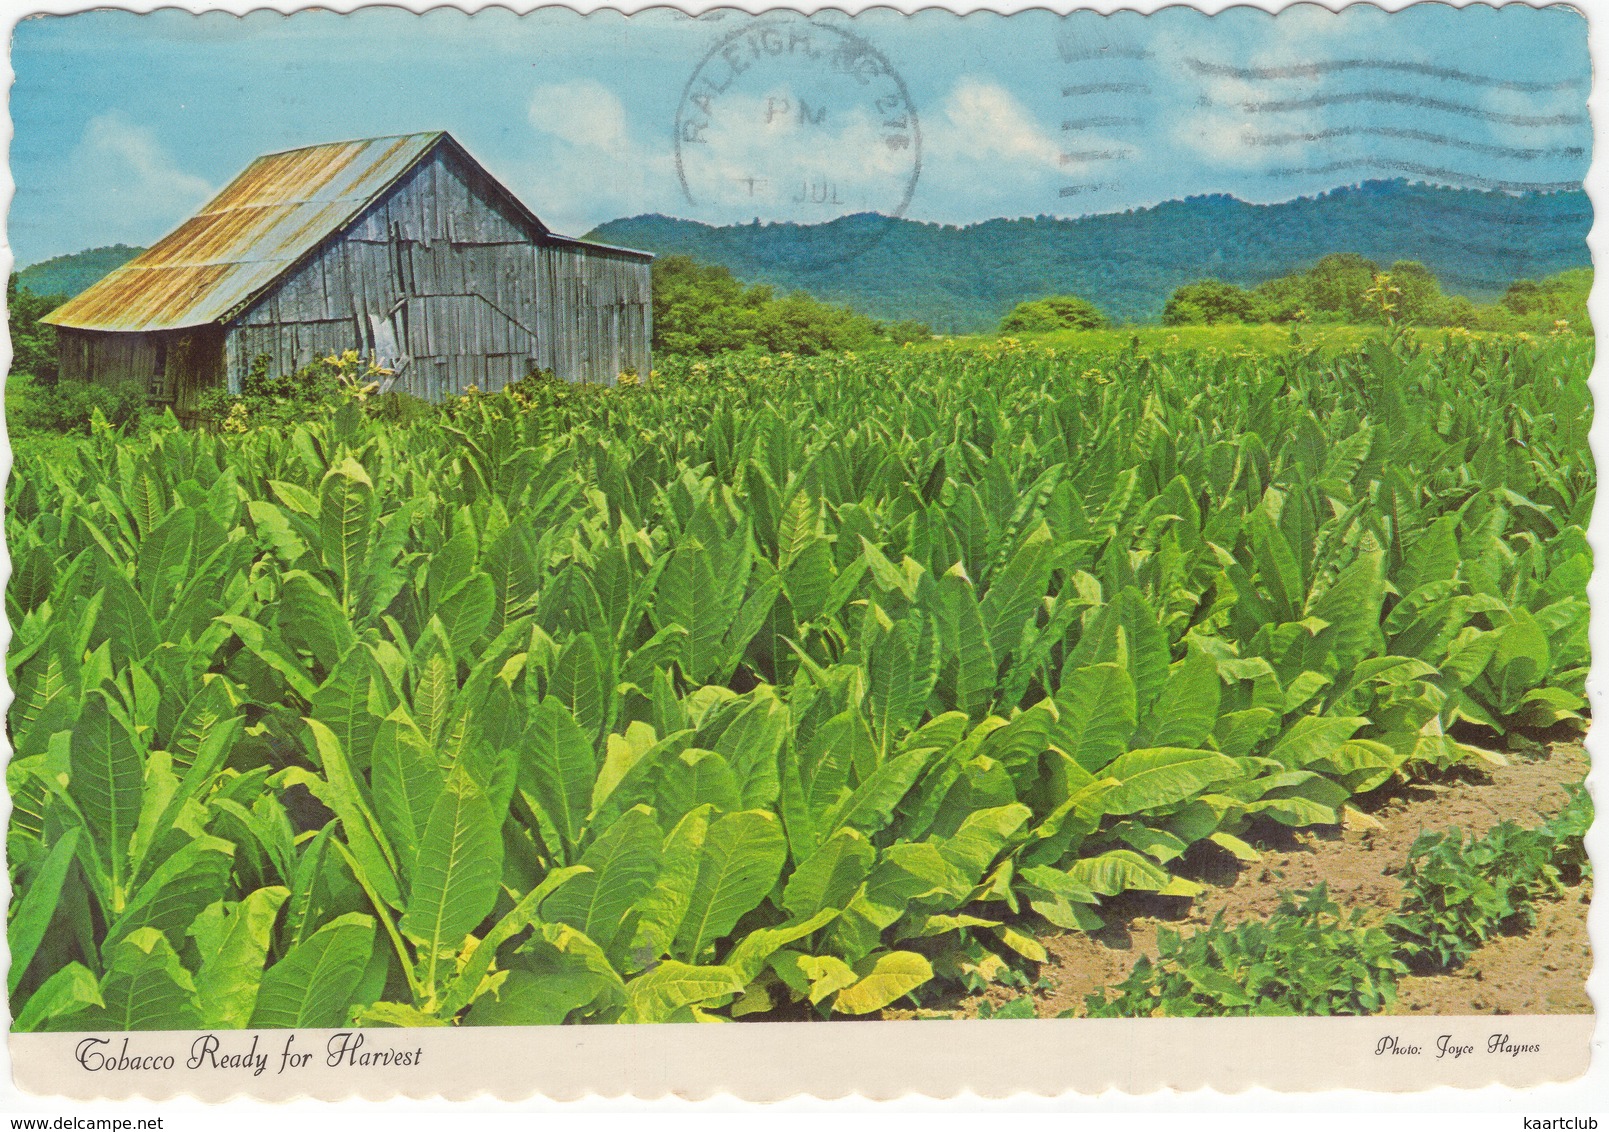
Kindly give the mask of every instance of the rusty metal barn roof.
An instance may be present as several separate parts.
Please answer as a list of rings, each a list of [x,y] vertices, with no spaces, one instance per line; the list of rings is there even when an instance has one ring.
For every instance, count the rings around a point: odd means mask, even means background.
[[[427,154],[443,134],[436,132],[314,146],[258,157],[201,210],[147,250],[45,317],[44,321],[66,327],[112,331],[143,331],[176,329],[214,323],[260,293],[326,237],[346,224]]]
[[[70,328],[123,332],[170,330],[206,325],[227,318],[252,301],[328,237],[346,226],[444,140],[473,163],[457,141],[441,131],[312,146],[258,157],[200,211],[150,248],[45,317],[43,321]],[[570,241],[553,235],[514,195],[504,190],[507,199],[546,238]]]

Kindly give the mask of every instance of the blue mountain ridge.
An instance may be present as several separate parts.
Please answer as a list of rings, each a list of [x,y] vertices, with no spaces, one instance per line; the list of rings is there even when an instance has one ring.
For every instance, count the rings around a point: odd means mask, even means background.
[[[1155,321],[1174,288],[1208,276],[1247,286],[1305,269],[1326,253],[1355,251],[1382,265],[1406,258],[1426,263],[1448,292],[1491,302],[1517,278],[1535,278],[1592,263],[1585,241],[1593,216],[1584,191],[1513,194],[1388,180],[1371,181],[1281,203],[1257,206],[1223,194],[1188,197],[1145,208],[1073,218],[1045,216],[989,220],[959,227],[862,213],[815,225],[779,222],[718,226],[656,214],[613,220],[588,233],[587,239],[720,264],[746,282],[800,291],[886,319],[916,318],[937,330],[956,333],[989,330],[1018,302],[1054,294],[1077,294],[1092,300],[1117,321]],[[38,294],[76,294],[143,249],[120,244],[53,258],[18,271],[18,283]]]
[[[1305,269],[1326,253],[1357,252],[1385,267],[1396,260],[1420,260],[1436,274],[1446,291],[1483,302],[1495,299],[1517,278],[1535,278],[1592,263],[1585,242],[1593,214],[1585,192],[1504,193],[1384,179],[1275,204],[1257,205],[1226,195],[1196,196],[1127,211],[1069,219],[1050,216],[990,220],[958,227],[862,213],[815,225],[780,222],[718,226],[655,214],[613,220],[588,233],[588,239],[724,265],[743,281],[810,293],[884,319],[915,318],[945,333],[989,330],[1018,302],[1053,294],[1083,295],[1117,321],[1155,321],[1174,288],[1208,276],[1247,286]]]

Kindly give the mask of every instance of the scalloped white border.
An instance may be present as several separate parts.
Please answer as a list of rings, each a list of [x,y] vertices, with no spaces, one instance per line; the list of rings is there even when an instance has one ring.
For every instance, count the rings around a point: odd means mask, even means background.
[[[1141,1027],[1147,1041],[1117,1052],[1107,1028],[1100,1043],[1090,1043],[1087,1022],[769,1024],[743,1027],[679,1026],[483,1031],[493,1042],[464,1061],[473,1081],[419,1089],[400,1083],[394,1092],[336,1087],[324,1097],[392,1096],[390,1100],[302,1101],[270,1105],[235,1099],[228,1114],[249,1128],[281,1126],[287,1116],[312,1128],[348,1128],[354,1119],[384,1115],[388,1124],[423,1124],[434,1111],[490,1120],[520,1111],[676,1114],[698,1120],[736,1100],[785,1102],[784,1108],[800,1113],[881,1108],[931,1114],[940,1110],[927,1098],[948,1098],[944,1111],[1041,1113],[1047,1109],[1121,1114],[1143,1127],[1177,1127],[1167,1116],[1187,1111],[1227,1128],[1233,1113],[1268,1116],[1273,1108],[1333,1116],[1351,1126],[1361,1110],[1386,1110],[1388,1127],[1408,1127],[1412,1113],[1463,1113],[1459,1124],[1471,1128],[1520,1128],[1520,1115],[1600,1114],[1600,1127],[1609,1128],[1609,1059],[1602,1030],[1585,1016],[1506,1020],[1517,1032],[1523,1024],[1555,1029],[1552,1039],[1579,1040],[1593,1029],[1591,1065],[1582,1076],[1575,1058],[1563,1072],[1526,1075],[1452,1073],[1443,1086],[1416,1093],[1381,1092],[1443,1083],[1397,1079],[1391,1072],[1361,1076],[1333,1042],[1323,1062],[1309,1054],[1308,1074],[1289,1080],[1271,1069],[1308,1040],[1313,1027],[1335,1030],[1361,1025],[1400,1030],[1424,1023],[1438,1033],[1464,1022],[1489,1029],[1492,1019],[1147,1020],[1127,1024]],[[1029,10],[1153,13],[1169,7],[1190,7],[1206,13],[1251,6],[1271,13],[1303,5],[1334,10],[1357,5],[1205,0],[1201,4],[1097,1],[1047,4],[910,2],[775,5],[746,0],[739,3],[639,4],[576,0],[571,4],[431,3],[429,0],[389,0],[384,6],[424,13],[438,7],[473,12],[495,7],[522,14],[546,7],[587,13],[662,9],[697,16],[721,10],[754,14],[780,9],[851,14],[883,9],[909,14],[927,9],[998,18]],[[186,1113],[216,1119],[197,1103],[231,1096],[231,1090],[142,1087],[146,1097],[176,1097],[163,1105],[69,1104],[19,1091],[13,1071],[13,1050],[31,1060],[32,1045],[48,1035],[15,1036],[0,1045],[0,1114],[93,1117]],[[237,14],[318,9],[344,13],[375,5],[360,0],[0,0],[0,19],[8,33],[22,17],[111,8],[143,13],[167,8]],[[1605,67],[1609,0],[1578,0],[1572,5],[1588,18],[1593,67],[1594,155],[1586,184],[1595,209],[1605,200]],[[1595,614],[1590,632],[1595,657],[1609,657],[1609,493],[1600,493],[1588,538],[1598,561],[1589,590]],[[492,1064],[545,1053],[548,1068],[568,1078],[531,1070],[528,1090],[480,1083]],[[1609,949],[1609,901],[1595,899],[1588,918],[1595,957]],[[1592,450],[1600,465],[1609,449],[1609,412],[1599,412],[1592,428]],[[1609,326],[1609,281],[1594,285],[1590,311],[1596,326]],[[1587,988],[1599,1010],[1609,1001],[1609,974],[1599,960]],[[1587,838],[1589,854],[1609,861],[1609,831],[1598,821]],[[1603,664],[1587,682],[1595,716],[1607,707]],[[1062,1074],[1055,1058],[1094,1056],[1094,1072]],[[1589,242],[1595,262],[1602,261],[1607,236],[1596,221]],[[0,167],[0,195],[8,206],[14,191],[9,166]],[[1604,365],[1595,365],[1590,387],[1599,403],[1605,390]],[[1609,795],[1595,769],[1588,787],[1608,807]],[[9,476],[10,444],[0,439],[0,470]],[[8,103],[13,74],[8,53],[1,70]],[[1602,743],[1595,728],[1586,739],[1595,764]],[[11,344],[0,331],[0,363],[9,366]],[[1402,0],[1369,4],[1390,12],[1411,6]],[[0,245],[0,268],[13,266],[9,244]],[[9,577],[10,557],[0,548],[0,569]],[[1346,1091],[1268,1093],[1268,1088]],[[10,690],[0,681],[0,704],[9,704]],[[537,1046],[510,1037],[538,1034]],[[439,1036],[457,1043],[473,1031]],[[872,1084],[868,1071],[896,1084]],[[9,627],[0,627],[0,646],[9,641]],[[1202,1060],[1179,1061],[1195,1048]],[[2,872],[0,900],[10,900]],[[10,811],[0,793],[0,820]]]
[[[568,1101],[588,1095],[705,1098],[727,1091],[747,1100],[775,1101],[803,1093],[829,1100],[851,1094],[882,1101],[913,1092],[945,1100],[968,1088],[994,1097],[1019,1092],[1048,1096],[1071,1088],[1086,1093],[1204,1088],[1235,1094],[1257,1086],[1301,1093],[1347,1086],[1406,1092],[1442,1085],[1531,1087],[1571,1080],[1586,1071],[1594,1019],[1586,1014],[1556,1016],[926,1021],[366,1030],[366,1049],[410,1053],[418,1064],[389,1068],[328,1067],[324,1056],[332,1041],[341,1049],[351,1030],[217,1032],[219,1057],[248,1050],[262,1056],[262,1074],[185,1062],[212,1035],[205,1031],[80,1034],[19,1034],[9,1037],[18,1084],[29,1092],[79,1098],[164,1100],[181,1094],[214,1102],[244,1096],[270,1100],[408,1097],[462,1101],[485,1095],[516,1102],[537,1095]],[[142,1071],[94,1071],[104,1057],[171,1058],[171,1067]],[[303,1068],[281,1073],[281,1052],[292,1049],[311,1058]],[[1442,1035],[1469,1053],[1435,1058]],[[1491,1053],[1500,1037],[1504,1049],[1537,1050],[1527,1054]],[[1387,1039],[1415,1056],[1382,1051]],[[83,1065],[74,1054],[94,1042]]]

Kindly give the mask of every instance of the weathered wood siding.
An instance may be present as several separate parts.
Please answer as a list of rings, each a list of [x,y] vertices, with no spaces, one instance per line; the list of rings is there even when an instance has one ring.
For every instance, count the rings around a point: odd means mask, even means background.
[[[156,370],[157,357],[156,342],[159,335],[144,333],[104,333],[62,328],[58,332],[59,354],[59,378],[63,380],[79,380],[109,385],[127,381],[137,381],[148,389]]]
[[[541,366],[566,379],[613,383],[621,373],[631,372],[645,376],[651,367],[651,283],[649,263],[612,251],[575,244],[552,244],[536,249],[539,308],[543,315],[543,332],[539,337]]]
[[[192,420],[198,410],[200,393],[217,382],[223,367],[223,330],[215,327],[202,327],[191,330],[140,333],[126,332],[99,332],[65,328],[58,329],[59,378],[68,381],[84,381],[107,385],[134,382],[141,386],[154,406],[169,405],[182,420]]]
[[[236,391],[255,357],[267,355],[275,372],[288,373],[321,356],[355,348],[399,369],[394,387],[434,401],[456,394],[471,385],[492,392],[540,367],[568,380],[611,383],[628,370],[645,373],[650,365],[651,300],[649,264],[638,258],[573,242],[545,240],[506,204],[480,171],[440,149],[376,203],[344,233],[330,240],[230,325],[225,350],[229,388]]]

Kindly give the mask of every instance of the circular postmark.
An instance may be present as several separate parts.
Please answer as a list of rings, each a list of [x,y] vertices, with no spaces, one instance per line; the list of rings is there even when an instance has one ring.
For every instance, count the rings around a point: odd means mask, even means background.
[[[801,239],[792,260],[794,267],[817,267],[855,257],[877,242],[910,205],[921,171],[921,133],[917,112],[904,82],[886,57],[857,33],[803,16],[778,15],[751,20],[718,40],[691,74],[678,105],[674,126],[675,165],[683,193],[700,218],[722,223],[779,222],[819,225],[853,216],[856,220]]]

